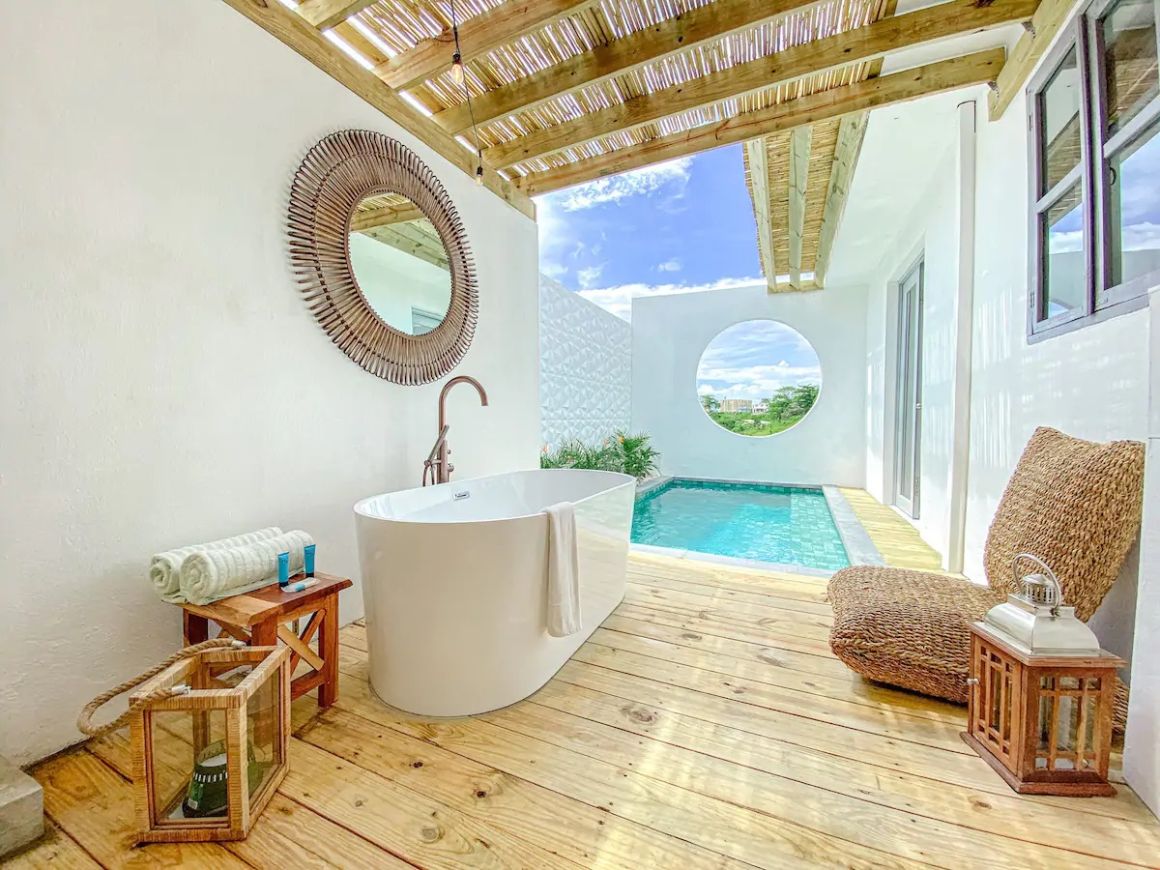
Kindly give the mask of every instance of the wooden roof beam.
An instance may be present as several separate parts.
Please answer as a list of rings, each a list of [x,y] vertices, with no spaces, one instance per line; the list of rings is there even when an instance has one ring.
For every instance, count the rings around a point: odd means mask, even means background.
[[[710,42],[747,28],[756,26],[785,14],[810,8],[821,0],[718,0],[712,4],[698,8],[582,53],[541,71],[475,97],[472,102],[476,122],[482,124],[532,107],[548,100],[627,72],[680,51]],[[433,119],[448,132],[457,133],[470,128],[472,118],[465,103],[436,112]]]
[[[294,11],[312,25],[320,30],[324,30],[335,27],[372,4],[377,0],[304,0]]]
[[[1075,0],[1042,0],[1029,22],[1028,29],[1018,40],[996,82],[988,101],[990,121],[995,121],[1000,119],[1016,96],[1022,91],[1031,73],[1067,19]]]
[[[826,273],[837,231],[840,226],[868,122],[869,112],[864,111],[845,115],[841,122],[825,202],[814,267],[814,281],[819,287],[824,286]]]
[[[294,12],[275,0],[223,0],[230,6],[275,37],[406,130],[467,175],[474,178],[477,164],[475,158],[454,139],[399,96],[393,89],[334,46],[322,33]],[[535,219],[535,206],[528,197],[499,175],[485,162],[484,186],[530,218]]]
[[[1005,52],[1002,47],[926,65],[831,89],[730,118],[725,121],[658,138],[558,168],[530,174],[514,180],[516,185],[529,195],[539,195],[666,161],[827,119],[918,98],[927,95],[994,81],[1003,65]]]
[[[871,61],[896,51],[954,36],[980,31],[1030,17],[1038,0],[955,0],[902,15],[883,19],[860,28],[785,49],[774,54],[633,99],[486,149],[485,157],[497,166],[508,166],[561,151],[618,132],[631,130],[669,116],[860,62]]]
[[[364,231],[372,228],[413,221],[427,217],[416,205],[384,207],[356,213],[351,220],[351,231]]]
[[[811,126],[805,125],[793,129],[790,139],[789,168],[789,190],[788,209],[789,221],[787,229],[789,254],[788,253],[789,288],[795,290],[801,289],[802,254],[806,213],[806,193],[809,170],[812,130]]]
[[[774,255],[771,208],[768,180],[768,155],[765,138],[756,138],[745,143],[745,164],[749,174],[749,191],[754,211],[759,258],[769,289],[773,291],[777,277]]]
[[[459,23],[458,28],[462,55],[466,60],[482,55],[517,39],[527,33],[595,4],[598,0],[508,0],[502,5]],[[454,50],[453,32],[448,28],[435,37],[424,40],[375,68],[375,73],[396,90],[412,89],[449,68]]]

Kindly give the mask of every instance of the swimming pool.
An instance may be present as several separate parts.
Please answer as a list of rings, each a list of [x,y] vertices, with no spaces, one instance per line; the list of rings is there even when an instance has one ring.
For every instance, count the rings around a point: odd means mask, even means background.
[[[851,564],[822,489],[745,483],[715,482],[676,478],[637,496],[632,527],[632,541],[636,543],[771,563],[803,566],[826,571],[836,571]]]

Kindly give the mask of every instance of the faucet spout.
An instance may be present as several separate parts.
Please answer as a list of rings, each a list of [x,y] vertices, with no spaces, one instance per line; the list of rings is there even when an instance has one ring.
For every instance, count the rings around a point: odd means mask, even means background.
[[[439,433],[431,454],[424,463],[423,485],[426,485],[429,472],[435,484],[447,483],[454,468],[447,460],[450,452],[447,442],[447,434],[450,426],[446,421],[446,399],[451,390],[458,384],[467,383],[474,387],[479,395],[481,406],[488,406],[489,402],[486,390],[478,380],[466,375],[460,375],[451,379],[445,384],[440,392],[438,403],[438,425]]]

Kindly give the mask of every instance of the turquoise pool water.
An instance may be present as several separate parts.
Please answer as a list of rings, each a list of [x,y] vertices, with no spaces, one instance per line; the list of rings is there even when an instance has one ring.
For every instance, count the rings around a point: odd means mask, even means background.
[[[849,566],[849,560],[821,489],[675,479],[636,498],[631,541],[643,544],[832,571]]]

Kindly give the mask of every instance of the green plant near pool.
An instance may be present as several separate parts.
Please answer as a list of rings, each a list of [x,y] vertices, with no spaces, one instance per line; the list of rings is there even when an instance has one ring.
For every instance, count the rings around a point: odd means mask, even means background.
[[[575,439],[564,442],[555,451],[543,450],[540,462],[541,468],[567,468],[612,471],[628,474],[640,480],[657,472],[660,453],[650,444],[650,436],[643,434],[630,434],[619,430],[598,445],[589,445]]]

